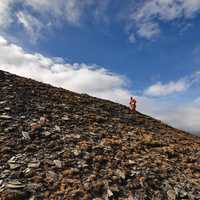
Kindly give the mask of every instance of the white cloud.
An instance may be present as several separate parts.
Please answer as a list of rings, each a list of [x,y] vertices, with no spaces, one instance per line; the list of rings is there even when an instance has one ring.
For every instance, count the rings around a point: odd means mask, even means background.
[[[172,81],[166,84],[162,84],[161,82],[155,83],[157,84],[152,85],[146,89],[144,93],[146,94],[144,95],[153,96],[164,96],[169,95],[175,93],[181,92],[185,91],[189,86],[191,84],[189,83],[184,79],[180,80],[176,81],[178,82],[174,82]]]
[[[160,96],[165,96],[170,95],[176,93],[184,92],[185,91],[195,84],[199,83],[200,81],[200,73],[198,70],[197,72],[191,75],[180,79],[176,81],[171,81],[168,83],[164,84],[160,82],[159,82],[148,87],[144,92],[145,95],[150,96],[155,96],[153,97]]]
[[[52,8],[53,9],[57,9],[58,6],[55,5],[59,5],[61,2],[60,0],[57,1],[53,0],[51,2],[48,0],[23,0],[25,3],[26,4],[32,7],[36,10],[40,10],[39,9],[43,10],[47,10]]]
[[[152,39],[160,33],[160,22],[167,22],[175,20],[179,18],[188,19],[189,19],[195,16],[200,10],[200,1],[198,0],[150,0],[152,1],[148,1],[140,2],[138,6],[134,6],[133,10],[130,16],[130,21],[131,19],[132,26],[136,26],[137,30],[137,34],[141,37],[148,39]]]
[[[81,17],[85,14],[85,10],[88,6],[89,7],[94,4],[94,1],[90,0],[83,0],[85,1],[77,0],[52,0],[54,1],[45,0],[39,1],[41,0],[24,0],[24,5],[28,5],[29,6],[35,11],[41,14],[41,15],[51,17],[47,19],[49,20],[53,20],[56,18],[59,20],[66,21],[71,24],[76,25],[77,25],[80,23]]]
[[[127,9],[124,7],[119,10],[115,9],[115,13],[111,13],[113,17],[109,18],[110,14],[108,9],[111,4],[111,0],[61,0],[0,0],[0,31],[1,31],[8,27],[18,18],[18,22],[24,25],[24,27],[31,37],[37,38],[41,31],[41,30],[46,30],[46,24],[50,24],[52,28],[55,26],[63,26],[67,23],[71,25],[78,26],[87,21],[93,22],[97,22],[100,20],[107,23],[111,21],[116,22],[114,19],[121,15],[126,15],[125,19],[129,19],[130,31],[129,29],[130,35],[129,40],[133,40],[133,36],[145,38],[149,40],[158,36],[162,32],[161,23],[168,22],[181,18],[186,19],[190,19],[196,16],[200,10],[200,0],[162,0],[140,1],[137,5],[134,0],[130,0],[127,6],[134,5],[134,6],[130,14],[127,14]],[[37,27],[35,35],[33,37],[33,30]],[[42,29],[40,27],[39,23],[44,24]],[[29,22],[33,19],[33,25]]]
[[[66,15],[66,19],[69,23],[74,24],[79,24],[81,17],[84,13],[85,11],[86,13],[86,9],[89,5],[90,6],[95,2],[91,0],[79,1],[81,0],[69,0],[67,1],[66,2],[65,7]]]
[[[0,28],[6,28],[11,22],[12,21],[11,16],[11,1],[13,0],[1,0],[0,3]]]
[[[32,54],[27,52],[20,47],[14,44],[7,42],[4,38],[0,37],[0,69],[16,74],[54,85],[60,87],[61,87],[77,92],[84,93],[88,93],[95,96],[107,99],[112,99],[125,104],[128,100],[130,95],[129,91],[125,89],[126,85],[126,80],[124,77],[111,73],[102,67],[98,67],[94,65],[81,64],[75,63],[74,64],[64,63],[63,59],[53,58],[46,57],[40,54],[36,53]]]
[[[200,1],[198,0],[182,0],[184,9],[184,13],[186,17],[190,17],[188,18],[192,17],[199,12],[200,6]]]
[[[155,37],[160,34],[160,30],[158,26],[158,24],[152,22],[150,23],[151,22],[146,23],[148,22],[141,24],[139,25],[137,33],[138,35],[147,39],[151,39],[151,38]]]
[[[45,25],[35,17],[27,13],[19,11],[16,15],[20,24],[22,24],[24,28],[29,35],[32,41],[33,42],[37,41],[37,40],[40,36],[40,32]]]
[[[74,26],[78,26],[85,22],[86,17],[90,21],[94,20],[103,19],[105,22],[107,19],[105,12],[111,0],[102,0],[100,3],[98,0],[92,1],[94,0],[51,0],[53,1],[45,0],[0,0],[0,31],[5,31],[5,28],[9,28],[12,24],[17,19],[18,24],[22,25],[31,38],[33,37],[34,39],[38,38],[42,30],[48,30],[49,26],[53,28],[55,26],[63,26],[67,23]]]
[[[102,19],[106,22],[107,18],[104,13],[110,3],[110,0],[100,0],[102,1],[96,0],[59,0],[55,1],[43,0],[42,1],[38,0],[24,0],[24,4],[29,6],[37,12],[43,15],[53,16],[53,18],[57,18],[59,20],[65,21],[73,25],[79,25],[82,20],[85,16],[90,17],[90,20],[93,20],[93,18],[97,19]]]

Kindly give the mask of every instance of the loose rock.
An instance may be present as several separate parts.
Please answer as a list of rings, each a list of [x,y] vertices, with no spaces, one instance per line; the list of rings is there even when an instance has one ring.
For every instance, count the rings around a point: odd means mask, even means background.
[[[143,200],[147,199],[158,200],[170,200],[181,199],[196,200],[200,199],[200,138],[173,128],[155,119],[137,112],[132,114],[126,106],[82,94],[78,94],[48,85],[0,71],[0,200],[7,200],[80,200]]]

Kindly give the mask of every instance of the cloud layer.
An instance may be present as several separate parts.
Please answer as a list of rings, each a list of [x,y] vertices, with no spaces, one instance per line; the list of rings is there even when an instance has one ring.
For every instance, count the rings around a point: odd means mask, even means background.
[[[200,72],[197,72],[192,75],[187,77],[181,78],[181,79],[176,81],[172,81],[168,83],[164,84],[160,82],[159,82],[148,87],[144,92],[144,94],[148,96],[152,96],[156,97],[165,96],[173,94],[175,94],[183,92],[187,90],[195,84],[200,82]]]
[[[132,13],[131,11],[130,18],[130,27],[132,26],[134,28],[136,36],[141,37],[147,39],[152,39],[156,37],[160,34],[161,30],[161,24],[164,23],[176,20],[181,18],[185,20],[188,20],[194,17],[199,13],[200,9],[200,1],[198,0],[153,0],[149,1],[139,1],[139,3],[133,6]]]
[[[152,96],[164,96],[179,92],[183,92],[184,91],[189,87],[186,81],[184,80],[180,80],[176,82],[170,82],[166,84],[161,84],[163,83],[159,82],[153,85],[146,89],[145,94],[145,95]]]
[[[99,66],[93,65],[75,63],[73,64],[67,63],[61,58],[50,58],[38,53],[29,53],[19,46],[9,42],[4,38],[0,36],[0,70],[4,70],[12,73],[37,80],[80,93],[87,93],[94,96],[115,101],[123,104],[128,105],[129,97],[135,93],[127,89],[127,78],[110,72],[104,68]],[[164,90],[168,90],[168,94],[172,92],[177,92],[188,86],[178,87],[174,90],[171,84],[181,84],[179,80],[178,83],[174,82],[164,85],[160,84],[157,92],[153,91],[157,98],[149,97],[141,95],[136,97],[138,101],[138,108],[140,111],[169,123],[178,128],[187,130],[196,133],[200,133],[200,97],[195,99],[189,103],[185,103],[179,102],[179,106],[176,106],[177,102],[171,101],[166,97],[161,100],[158,98],[158,94],[163,95]],[[188,80],[184,84],[192,84],[199,81],[199,72],[184,80]]]
[[[19,25],[22,26],[25,31],[30,37],[34,42],[41,37],[43,31],[49,31],[55,27],[60,26],[65,26],[66,24],[74,26],[81,26],[85,18],[105,21],[106,17],[104,14],[111,0],[100,0],[102,1],[94,0],[59,0],[55,0],[51,1],[47,0],[0,0],[0,31],[4,30],[7,28],[11,27],[12,23],[14,22]]]
[[[1,0],[0,3],[0,28],[3,29],[9,25],[12,21],[11,18],[11,14],[10,5],[12,1],[13,0]]]
[[[124,7],[118,6],[122,9],[116,9],[111,12],[112,1],[110,0],[55,0],[51,1],[47,0],[0,0],[0,31],[4,30],[12,25],[13,22],[23,27],[24,31],[35,41],[41,37],[42,33],[54,29],[54,27],[68,25],[81,27],[87,20],[91,23],[102,21],[107,23],[109,21],[116,22],[117,20],[120,24],[121,15],[125,21],[123,21],[124,29],[127,29],[129,34],[128,39],[132,44],[139,38],[150,40],[154,39],[162,33],[162,23],[172,22],[178,19],[184,19],[187,28],[187,22],[198,14],[200,10],[200,0],[162,0],[140,1],[130,0]],[[119,0],[114,2],[118,4]]]
[[[95,96],[107,99],[115,100],[119,102],[124,103],[129,100],[130,92],[126,89],[126,81],[124,77],[114,74],[108,71],[104,68],[93,65],[82,64],[74,63],[75,64],[65,63],[62,59],[56,58],[49,58],[37,53],[32,54],[27,52],[20,47],[14,44],[10,43],[2,37],[0,37],[0,69],[16,74],[54,85],[56,86],[65,88],[76,92],[83,93],[88,93]]]
[[[155,116],[159,116],[160,119],[180,129],[184,130],[189,131],[200,136],[200,127],[199,123],[200,119],[200,98],[197,98],[195,99],[189,103],[180,103],[180,102],[176,104],[168,104],[164,105],[159,109],[159,113],[156,113]]]

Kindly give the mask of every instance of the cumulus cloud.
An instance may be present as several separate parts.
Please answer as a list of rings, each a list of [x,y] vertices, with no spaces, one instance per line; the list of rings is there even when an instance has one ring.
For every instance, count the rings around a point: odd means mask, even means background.
[[[160,23],[163,22],[167,22],[175,20],[181,18],[186,19],[190,19],[197,15],[200,10],[200,1],[198,0],[150,0],[152,1],[147,1],[141,2],[135,6],[134,4],[134,7],[130,15],[131,25],[137,28],[136,32],[138,36],[148,39],[151,39],[158,35],[161,32],[160,27]]]
[[[188,84],[186,80],[177,80],[179,81],[175,82],[172,81],[166,84],[162,84],[161,82],[155,83],[157,84],[152,85],[145,90],[145,95],[152,96],[164,96],[169,95],[171,94],[185,91],[189,86],[189,82]]]
[[[22,48],[14,44],[10,43],[2,37],[0,37],[0,69],[16,74],[26,77],[32,78],[36,80],[51,84],[56,86],[65,88],[76,92],[85,93],[91,94],[91,95],[107,99],[111,99],[125,104],[129,100],[130,92],[126,88],[127,83],[125,78],[119,75],[111,73],[104,68],[94,65],[80,64],[76,63],[72,64],[64,62],[63,59],[46,57],[40,54],[36,53],[28,53]]]
[[[164,84],[160,82],[159,82],[148,87],[144,92],[145,95],[149,96],[153,96],[155,97],[171,95],[171,94],[183,92],[185,91],[192,86],[197,83],[200,82],[200,72],[196,72],[190,76],[182,78],[179,80],[175,81],[171,81],[168,83]]]

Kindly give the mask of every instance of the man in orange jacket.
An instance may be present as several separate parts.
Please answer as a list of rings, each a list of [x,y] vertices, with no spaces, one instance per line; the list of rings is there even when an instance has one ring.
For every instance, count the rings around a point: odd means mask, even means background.
[[[131,97],[130,100],[130,104],[129,102],[130,106],[130,109],[132,113],[135,113],[136,111],[136,104],[137,102],[135,98]]]

